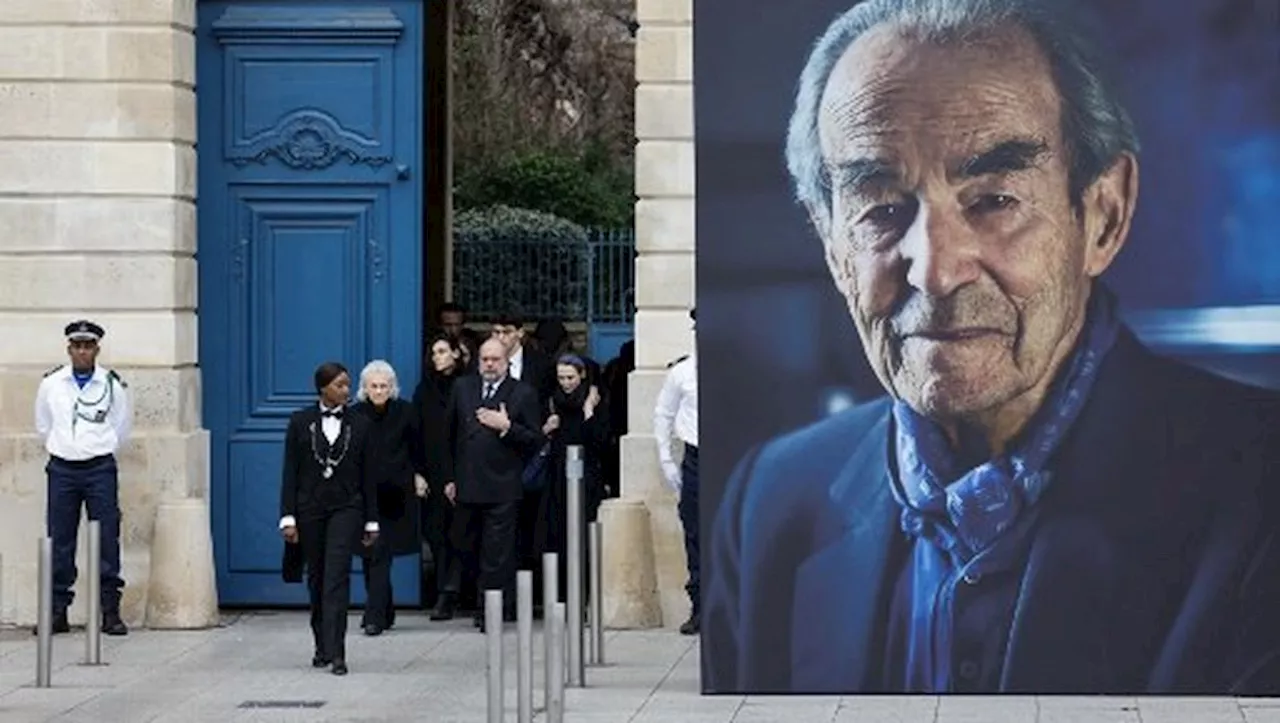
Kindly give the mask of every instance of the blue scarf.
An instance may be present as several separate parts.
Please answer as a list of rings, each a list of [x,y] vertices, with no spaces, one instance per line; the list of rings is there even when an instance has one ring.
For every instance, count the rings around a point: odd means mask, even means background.
[[[902,527],[909,535],[929,539],[966,563],[984,551],[1018,521],[1020,512],[1036,502],[1052,478],[1046,464],[1085,404],[1102,361],[1116,339],[1120,326],[1115,310],[1115,298],[1100,284],[1096,284],[1086,312],[1086,319],[1076,351],[1024,433],[1005,454],[966,471],[962,469],[943,430],[899,400],[894,406],[898,469],[901,482],[899,492],[903,502]]]

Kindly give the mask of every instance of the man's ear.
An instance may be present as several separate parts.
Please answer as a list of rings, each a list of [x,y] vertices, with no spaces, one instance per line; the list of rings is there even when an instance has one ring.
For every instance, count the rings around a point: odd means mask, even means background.
[[[1082,200],[1083,223],[1087,244],[1085,251],[1085,271],[1091,277],[1101,276],[1111,264],[1127,240],[1136,206],[1139,188],[1139,170],[1137,158],[1131,153],[1126,152],[1119,155],[1109,168],[1085,190]]]

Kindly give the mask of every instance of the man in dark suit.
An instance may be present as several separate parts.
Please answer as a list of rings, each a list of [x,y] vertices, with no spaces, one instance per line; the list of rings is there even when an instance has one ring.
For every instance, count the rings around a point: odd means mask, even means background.
[[[458,547],[473,570],[478,556],[479,586],[480,590],[503,590],[507,617],[511,618],[515,603],[516,540],[519,508],[523,493],[523,470],[542,442],[537,396],[531,387],[509,377],[506,349],[497,339],[489,339],[479,349],[479,376],[465,376],[454,384],[447,421],[450,449],[457,451],[452,463],[454,478],[445,485],[445,496],[459,507],[454,523],[458,534]],[[476,625],[482,628],[483,614],[477,613]]]
[[[714,523],[703,622],[708,690],[762,693],[948,692],[1231,694],[1280,694],[1280,404],[1274,396],[1151,355],[1119,321],[1113,297],[1099,281],[1128,236],[1137,196],[1137,142],[1133,127],[1065,13],[1074,6],[1022,0],[873,0],[839,17],[815,47],[803,74],[788,139],[788,165],[873,368],[891,398],[859,407],[752,450],[734,472]]]
[[[555,366],[552,359],[540,350],[525,343],[526,335],[524,317],[513,312],[509,312],[494,322],[492,329],[492,337],[503,343],[508,359],[508,372],[511,377],[532,386],[538,396],[540,416],[544,419],[548,416],[547,405],[556,387]]]
[[[496,320],[492,328],[492,337],[505,345],[508,361],[508,375],[532,387],[536,392],[539,429],[550,415],[550,401],[558,386],[555,363],[551,357],[533,345],[526,343],[525,318],[516,312],[509,312]],[[529,489],[520,505],[517,533],[518,564],[521,568],[533,570],[535,587],[541,584],[541,551],[537,543],[545,490]]]
[[[360,415],[349,414],[346,406],[350,393],[350,375],[342,364],[331,362],[319,366],[313,378],[319,402],[292,413],[285,436],[279,526],[287,544],[298,544],[306,563],[312,627],[315,647],[312,663],[317,668],[329,666],[335,675],[346,675],[345,641],[350,595],[351,560],[363,530],[363,545],[372,546],[379,533],[376,487],[368,457],[368,421]]]

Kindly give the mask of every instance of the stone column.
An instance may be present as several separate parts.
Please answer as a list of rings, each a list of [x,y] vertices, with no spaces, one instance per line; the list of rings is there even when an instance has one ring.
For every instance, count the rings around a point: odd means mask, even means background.
[[[120,371],[133,397],[135,437],[121,454],[122,560],[126,584],[123,611],[127,621],[138,625],[145,611],[155,510],[165,499],[206,498],[208,474],[208,438],[201,426],[200,383],[196,350],[194,0],[7,0],[0,4],[0,340],[0,549],[5,550],[1,622],[28,625],[36,619],[36,539],[45,533],[45,454],[33,431],[33,398],[43,372],[67,360],[61,328],[75,318],[91,318],[107,330],[101,362]],[[83,596],[70,611],[74,620],[83,618]],[[81,581],[85,538],[81,535]]]
[[[619,595],[637,595],[635,585],[607,584],[606,604],[610,611],[634,611],[606,622],[617,627],[638,627],[646,624],[644,611],[658,607],[664,627],[677,627],[687,617],[689,606],[685,592],[686,572],[682,530],[676,512],[676,498],[664,484],[657,461],[656,441],[652,434],[652,411],[669,362],[692,351],[693,340],[688,312],[694,302],[694,163],[692,74],[692,0],[637,0],[639,28],[636,53],[636,183],[637,205],[636,314],[635,325],[637,370],[629,378],[629,435],[622,440],[622,500],[605,513],[606,545],[633,547],[636,542],[616,537],[634,524],[609,525],[611,514],[649,514],[657,588],[656,601],[618,600]]]

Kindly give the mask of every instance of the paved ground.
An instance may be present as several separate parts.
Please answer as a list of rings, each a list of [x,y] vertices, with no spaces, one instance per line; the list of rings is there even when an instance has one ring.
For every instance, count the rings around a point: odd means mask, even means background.
[[[34,689],[35,643],[28,630],[0,633],[0,722],[137,723],[255,722],[468,723],[485,721],[484,638],[464,620],[445,625],[427,623],[422,616],[404,614],[396,631],[375,640],[352,634],[348,653],[352,674],[343,679],[309,668],[310,643],[304,615],[296,613],[229,616],[221,629],[203,632],[136,632],[125,639],[104,639],[104,667],[80,666],[84,648],[82,634],[56,638],[53,689]],[[772,698],[700,697],[697,692],[698,651],[692,640],[664,632],[612,632],[606,650],[611,666],[587,669],[589,688],[567,690],[566,722],[577,723],[1280,723],[1280,700],[1073,698]],[[514,669],[515,633],[507,636],[509,694],[507,720],[515,722]],[[241,707],[256,701],[312,702],[320,707],[288,710]],[[536,704],[541,705],[541,662],[535,664]]]

